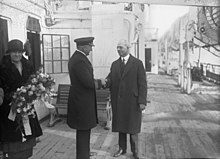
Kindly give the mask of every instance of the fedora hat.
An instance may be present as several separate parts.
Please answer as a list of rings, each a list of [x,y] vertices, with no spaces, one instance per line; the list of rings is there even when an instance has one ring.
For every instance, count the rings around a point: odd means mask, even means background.
[[[23,45],[22,41],[18,40],[19,39],[15,39],[8,42],[8,48],[6,52],[7,53],[14,52],[15,51],[24,52],[25,51]]]

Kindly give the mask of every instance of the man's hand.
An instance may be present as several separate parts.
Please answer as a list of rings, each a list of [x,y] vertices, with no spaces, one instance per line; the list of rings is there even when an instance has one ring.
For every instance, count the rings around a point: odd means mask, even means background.
[[[146,105],[144,104],[139,104],[139,108],[141,111],[145,110]]]
[[[104,85],[106,84],[106,79],[101,78],[100,81],[101,79],[101,84]]]
[[[107,79],[100,79],[101,81],[102,88],[105,88],[106,87]]]

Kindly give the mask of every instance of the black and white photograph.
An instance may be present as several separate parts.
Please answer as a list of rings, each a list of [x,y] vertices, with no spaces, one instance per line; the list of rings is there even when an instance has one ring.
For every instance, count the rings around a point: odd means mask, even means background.
[[[0,0],[0,159],[220,159],[220,0],[215,0]]]

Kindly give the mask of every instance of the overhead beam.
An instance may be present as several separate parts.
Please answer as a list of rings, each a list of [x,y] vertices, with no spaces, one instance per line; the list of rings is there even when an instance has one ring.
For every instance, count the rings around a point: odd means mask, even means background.
[[[220,0],[73,0],[76,1],[87,1],[98,2],[102,2],[119,3],[134,3],[149,4],[166,5],[172,5],[189,6],[213,6],[217,7],[218,5],[220,8]]]

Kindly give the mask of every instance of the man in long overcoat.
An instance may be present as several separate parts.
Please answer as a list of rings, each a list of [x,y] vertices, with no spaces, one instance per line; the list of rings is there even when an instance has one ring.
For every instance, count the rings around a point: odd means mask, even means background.
[[[117,50],[119,54],[120,58],[113,62],[111,66],[110,72],[107,78],[107,85],[110,89],[111,94],[112,110],[113,115],[112,120],[112,132],[119,132],[119,149],[114,155],[114,157],[117,157],[125,153],[126,153],[127,144],[127,134],[130,134],[130,138],[131,150],[135,159],[138,159],[138,134],[141,130],[142,114],[142,110],[144,110],[146,105],[147,88],[146,75],[144,67],[141,61],[130,54],[129,50],[130,46],[127,40],[121,39],[117,46]]]
[[[87,57],[92,50],[94,37],[87,37],[83,38],[75,39],[77,49],[71,57],[68,64],[69,73],[71,85],[69,93],[68,105],[67,118],[67,123],[70,128],[76,129],[76,159],[89,159],[90,153],[90,137],[91,129],[95,127],[98,124],[97,115],[96,94],[95,89],[95,83],[93,73],[93,69],[91,64]]]

